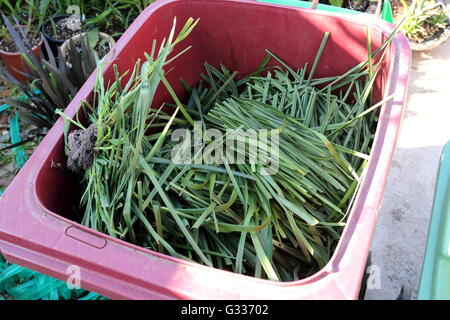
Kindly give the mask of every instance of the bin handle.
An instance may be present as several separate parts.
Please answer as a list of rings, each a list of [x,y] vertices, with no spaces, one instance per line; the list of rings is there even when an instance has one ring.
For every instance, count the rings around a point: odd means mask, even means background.
[[[317,8],[319,1],[320,0],[312,0],[311,10],[312,9],[317,9]]]

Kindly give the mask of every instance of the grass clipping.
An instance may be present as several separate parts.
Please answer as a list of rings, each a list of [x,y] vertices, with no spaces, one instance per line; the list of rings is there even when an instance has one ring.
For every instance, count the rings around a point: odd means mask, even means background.
[[[237,72],[232,72],[222,65],[217,69],[205,63],[205,73],[196,87],[191,87],[181,80],[190,97],[186,105],[180,102],[165,77],[164,66],[177,57],[167,59],[175,46],[189,35],[197,22],[189,19],[176,38],[173,30],[157,51],[155,42],[143,65],[138,61],[125,84],[121,84],[122,77],[115,68],[115,82],[105,85],[100,65],[94,92],[95,107],[85,104],[91,129],[86,129],[78,120],[66,119],[82,130],[97,129],[92,164],[85,170],[81,206],[85,226],[144,247],[176,257],[235,272],[277,281],[292,281],[312,274],[328,262],[342,231],[367,160],[376,123],[376,115],[373,111],[386,101],[372,105],[372,87],[382,64],[374,61],[382,61],[392,35],[373,55],[341,76],[314,79],[314,72],[330,35],[326,33],[308,75],[306,66],[299,70],[292,70],[270,51],[256,72],[236,81]],[[279,167],[275,174],[264,176],[253,163],[232,164],[228,163],[206,165],[188,161],[180,165],[171,161],[171,153],[176,143],[169,137],[176,128],[187,128],[200,133],[209,128],[225,133],[227,129],[268,129],[279,134]],[[158,109],[149,108],[160,81],[171,94],[175,102]],[[250,157],[247,150],[235,147],[234,151],[244,160]],[[202,140],[201,151],[206,149],[215,142]],[[280,66],[268,68],[268,62],[274,59]],[[368,35],[368,52],[372,52]]]

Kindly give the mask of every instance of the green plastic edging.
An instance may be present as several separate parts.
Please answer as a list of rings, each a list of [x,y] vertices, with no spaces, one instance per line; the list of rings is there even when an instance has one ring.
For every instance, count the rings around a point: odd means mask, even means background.
[[[392,24],[394,24],[392,9],[390,2],[391,1],[385,0],[383,4],[381,15],[381,19],[386,21]]]
[[[11,143],[14,144],[20,143],[22,141],[20,133],[19,116],[16,112],[15,116],[12,117],[10,121],[10,133]],[[17,164],[21,169],[24,166],[27,160],[27,156],[24,150],[21,146],[13,148],[13,149],[15,155],[15,159]]]
[[[2,112],[8,109],[9,107],[9,105],[8,104],[4,104],[0,106],[0,112]]]
[[[55,279],[32,270],[27,269],[17,265],[8,264],[0,255],[0,300],[4,300],[5,298],[1,296],[6,294],[5,293],[15,299],[22,300],[59,300],[63,299],[92,300],[104,299],[103,297],[95,293],[86,291],[82,289],[69,289],[65,282]]]
[[[417,299],[424,300],[446,300],[450,299],[450,140],[445,146],[441,156],[435,191],[431,220],[429,230],[427,243]]]
[[[305,8],[311,8],[311,2],[298,0],[257,0],[255,1],[291,6]],[[320,4],[319,2],[316,9],[330,12],[334,12],[355,15],[362,14],[362,12],[334,6],[330,5]],[[392,12],[390,2],[387,0],[385,0],[383,4],[381,19],[393,24]]]

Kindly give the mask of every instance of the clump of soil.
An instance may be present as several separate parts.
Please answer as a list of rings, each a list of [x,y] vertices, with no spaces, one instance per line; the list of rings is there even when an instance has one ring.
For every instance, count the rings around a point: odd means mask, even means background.
[[[38,32],[34,30],[26,30],[23,27],[21,33],[20,30],[17,30],[19,35],[21,39],[24,43],[26,47],[30,50],[37,45],[38,45],[42,38],[42,35]],[[8,33],[8,35],[0,39],[0,50],[10,53],[14,53],[19,52],[19,50],[13,40]]]
[[[67,163],[67,167],[72,171],[76,173],[83,173],[87,168],[91,166],[94,156],[94,148],[97,137],[97,128],[93,123],[85,130],[80,129],[72,131],[68,136],[68,145],[69,151]]]
[[[47,35],[56,40],[64,41],[80,33],[81,31],[81,20],[76,18],[69,17],[63,18],[58,20],[53,23],[55,24],[49,23],[45,24],[43,30]]]

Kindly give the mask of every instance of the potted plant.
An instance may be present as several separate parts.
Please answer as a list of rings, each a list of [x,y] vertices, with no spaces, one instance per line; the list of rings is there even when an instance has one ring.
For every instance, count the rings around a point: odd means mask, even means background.
[[[347,0],[345,1],[341,0],[342,3],[345,8],[358,11],[369,14],[376,14],[381,11],[381,7],[383,3],[383,1],[359,0]]]
[[[389,0],[312,0],[312,8],[319,8],[319,10],[322,10],[334,12],[339,12],[349,14],[357,14],[360,12],[365,14],[374,15],[377,17],[390,23],[393,23],[391,5]],[[278,3],[283,4],[282,0],[278,0],[277,4]],[[298,3],[307,3],[302,1],[298,1]],[[260,1],[268,1],[266,0],[257,0]],[[288,5],[292,5],[291,1]],[[318,6],[319,2],[322,6]]]
[[[77,15],[63,14],[48,18],[43,24],[41,28],[42,33],[49,44],[52,50],[53,54],[57,54],[57,48],[61,46],[64,42],[72,37],[81,33],[83,28],[83,21],[81,16]]]
[[[429,50],[438,46],[447,40],[450,34],[450,21],[447,8],[441,0],[400,0],[403,5],[396,8],[396,19],[399,24],[402,20],[402,30],[409,40],[412,50],[418,51]]]
[[[58,109],[64,110],[81,87],[96,67],[95,50],[88,44],[80,50],[70,50],[64,57],[61,53],[61,49],[58,47],[58,55],[54,57],[45,38],[44,44],[49,56],[48,61],[41,55],[37,57],[28,52],[22,52],[25,57],[24,62],[27,66],[24,72],[27,77],[28,81],[20,81],[3,66],[0,65],[0,77],[8,83],[17,87],[27,99],[9,98],[4,99],[6,103],[17,110],[22,120],[35,127],[32,136],[40,136],[45,135],[47,131],[54,123],[58,117],[55,111]],[[18,37],[14,37],[17,46],[22,48],[24,47],[23,40]],[[76,62],[71,64],[68,61]],[[14,144],[9,147],[15,147]]]
[[[319,0],[319,3],[352,10],[358,11],[369,14],[380,14],[383,4],[386,1],[380,0]]]
[[[15,18],[15,26],[12,25],[8,18],[2,14],[5,25],[0,28],[0,58],[7,67],[9,72],[16,78],[19,80],[23,80],[27,78],[23,73],[25,72],[22,55],[22,51],[32,52],[35,56],[39,56],[43,43],[43,38],[40,32],[29,26],[20,25]],[[18,48],[14,39],[15,36],[21,39],[23,44],[23,48]]]
[[[101,59],[108,53],[115,43],[114,38],[105,33],[100,32],[96,28],[85,33],[79,34],[72,37],[64,42],[61,47],[61,52],[63,57],[66,57],[70,48],[74,48],[78,51],[81,51],[83,45],[88,46],[94,49],[95,57],[96,61]]]

